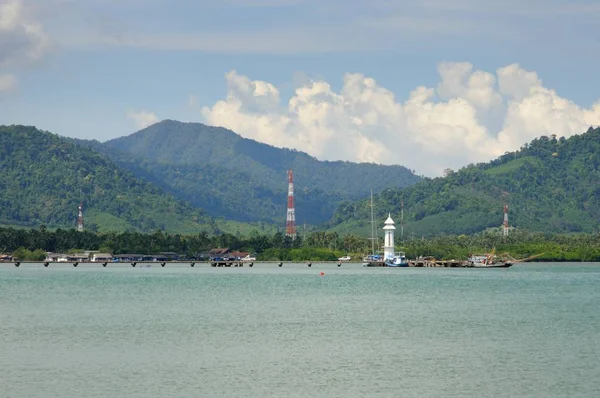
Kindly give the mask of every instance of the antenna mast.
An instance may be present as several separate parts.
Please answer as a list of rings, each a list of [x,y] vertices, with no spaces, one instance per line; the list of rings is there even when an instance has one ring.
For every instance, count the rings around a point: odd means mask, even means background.
[[[370,204],[371,210],[371,232],[372,250],[372,254],[375,254],[375,229],[374,212],[373,207],[374,209],[373,200],[373,191],[371,188],[371,200]]]
[[[294,198],[293,175],[292,170],[288,170],[288,200],[287,207],[286,230],[286,235],[294,239],[296,238],[295,211]]]
[[[504,237],[508,236],[508,205],[505,205],[504,208],[504,216],[503,231],[503,235]]]
[[[83,232],[84,228],[83,211],[83,206],[81,202],[78,208],[77,230],[79,232]]]
[[[404,212],[404,203],[402,199],[401,204],[401,222],[400,220],[401,228],[401,239],[403,240],[404,222],[403,216]]]

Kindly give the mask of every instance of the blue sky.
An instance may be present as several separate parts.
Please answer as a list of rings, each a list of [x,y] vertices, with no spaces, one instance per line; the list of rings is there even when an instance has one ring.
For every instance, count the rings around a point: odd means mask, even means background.
[[[445,167],[458,168],[472,162],[485,161],[544,134],[573,135],[600,121],[598,65],[600,41],[600,3],[586,0],[561,1],[551,0],[516,1],[464,0],[376,0],[368,1],[256,0],[200,1],[182,0],[0,0],[0,123],[33,125],[62,135],[102,140],[127,135],[148,124],[165,118],[222,125],[248,137],[274,145],[298,148],[322,159],[403,164],[420,174],[439,175]],[[424,164],[424,158],[436,159]]]

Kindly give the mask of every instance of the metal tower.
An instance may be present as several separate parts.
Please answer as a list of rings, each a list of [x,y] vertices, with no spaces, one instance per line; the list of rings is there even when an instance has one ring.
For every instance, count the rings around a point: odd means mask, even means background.
[[[401,222],[400,220],[401,228],[401,239],[403,239],[404,227],[404,202],[402,199],[401,204]]]
[[[371,211],[371,239],[370,237],[372,247],[371,254],[375,255],[375,242],[377,238],[376,239],[375,232],[375,225],[374,214],[373,195],[373,191],[371,188],[371,199],[370,203]]]
[[[78,208],[77,230],[79,232],[83,232],[84,228],[83,211],[83,206],[81,202]]]
[[[504,214],[503,231],[503,236],[508,236],[508,205],[505,205],[504,208]]]
[[[292,170],[288,170],[288,200],[287,207],[286,230],[286,235],[294,239],[296,238],[295,209],[294,200],[293,177],[293,173]]]

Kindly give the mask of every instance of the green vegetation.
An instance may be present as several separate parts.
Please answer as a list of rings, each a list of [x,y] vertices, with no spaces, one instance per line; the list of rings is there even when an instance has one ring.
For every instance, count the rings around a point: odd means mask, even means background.
[[[370,189],[381,190],[390,186],[405,187],[415,183],[421,179],[403,166],[384,166],[375,164],[320,161],[304,153],[294,150],[277,148],[244,138],[227,129],[207,126],[197,123],[184,123],[168,120],[156,124],[129,136],[102,143],[95,141],[76,141],[92,148],[110,158],[120,166],[137,176],[151,182],[177,197],[205,210],[210,215],[244,222],[255,221],[284,225],[286,212],[287,170],[294,170],[297,223],[313,225],[322,223],[330,219],[338,203],[344,200],[356,200],[368,194]]]
[[[210,235],[204,232],[187,235],[166,233],[162,231],[146,234],[135,232],[78,232],[73,229],[49,231],[43,226],[37,229],[0,228],[0,253],[11,253],[19,259],[40,260],[46,251],[66,253],[84,250],[97,250],[114,254],[127,253],[154,254],[162,252],[175,252],[191,258],[217,247],[227,247],[234,250],[256,253],[258,261],[334,261],[343,255],[349,254],[358,261],[372,249],[370,240],[361,236],[349,234],[342,236],[334,232],[308,232],[305,237],[292,240],[280,233],[270,235],[253,232],[245,236],[226,234]],[[408,257],[433,256],[438,259],[450,259],[465,260],[470,253],[486,253],[494,250],[498,254],[508,254],[517,259],[523,259],[535,256],[535,261],[600,261],[600,234],[567,234],[553,235],[518,231],[505,238],[497,234],[457,235],[420,239],[404,239],[396,248],[405,251]]]
[[[473,234],[503,224],[503,205],[509,204],[509,224],[523,230],[557,233],[596,233],[600,226],[600,129],[589,129],[586,133],[569,138],[539,137],[515,152],[506,154],[487,164],[469,165],[443,178],[428,178],[410,187],[402,189],[392,188],[375,195],[374,204],[377,220],[383,223],[389,211],[398,225],[400,219],[401,202],[404,201],[405,234],[414,237],[454,234]],[[370,215],[369,200],[364,200],[357,202],[346,201],[340,204],[328,227],[332,230],[342,233],[350,231],[368,234]]]
[[[138,179],[90,149],[75,144],[56,135],[25,126],[0,126],[0,223],[6,225],[36,226],[42,224],[52,227],[76,226],[77,206],[83,201],[86,217],[86,229],[102,231],[111,230],[149,231],[159,229],[188,233],[203,231],[214,232],[219,230],[212,219],[201,211],[172,197],[149,183]]]
[[[13,257],[17,259],[29,261],[43,261],[46,257],[46,252],[40,249],[38,249],[31,251],[22,247],[20,247],[12,253]]]

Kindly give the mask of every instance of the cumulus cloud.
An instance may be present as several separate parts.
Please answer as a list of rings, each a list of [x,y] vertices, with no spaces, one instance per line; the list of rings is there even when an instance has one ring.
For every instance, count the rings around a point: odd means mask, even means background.
[[[201,110],[205,122],[228,128],[246,137],[276,146],[299,149],[323,160],[346,160],[387,164],[400,164],[430,176],[441,175],[445,168],[459,168],[470,163],[486,161],[513,150],[539,136],[553,134],[566,137],[583,132],[591,125],[600,125],[600,101],[587,109],[559,96],[554,90],[544,87],[541,80],[535,72],[525,70],[517,64],[505,66],[492,73],[474,69],[470,63],[441,63],[438,68],[440,81],[436,88],[422,86],[416,87],[405,102],[399,102],[391,91],[381,86],[373,79],[358,73],[345,74],[341,91],[335,92],[326,81],[310,81],[298,88],[286,104],[281,101],[279,90],[269,82],[253,80],[232,70],[225,75],[228,91],[225,99]]]
[[[2,0],[0,3],[0,72],[5,69],[19,67],[38,60],[45,54],[50,45],[50,41],[41,24],[35,20],[22,0]],[[17,86],[17,80],[13,74],[0,74],[0,91],[13,91]]]
[[[44,31],[42,25],[34,19],[22,0],[3,0],[0,6],[0,64],[17,64],[27,61],[34,61],[40,59],[49,48],[50,44],[49,38]]]
[[[160,120],[155,113],[144,111],[140,111],[138,112],[128,112],[127,115],[135,124],[138,129],[142,129],[147,127],[158,122]]]

